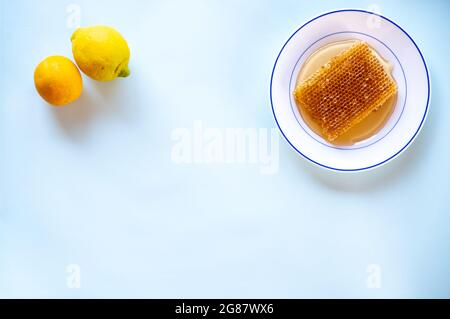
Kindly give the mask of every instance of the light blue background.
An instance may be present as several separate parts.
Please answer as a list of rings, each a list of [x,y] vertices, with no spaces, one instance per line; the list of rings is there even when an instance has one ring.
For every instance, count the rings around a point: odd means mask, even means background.
[[[329,10],[344,8],[368,8],[374,1],[130,1],[73,1],[82,8],[82,25],[107,24],[116,27],[128,40],[132,50],[131,77],[102,85],[86,79],[83,97],[69,108],[54,110],[39,99],[32,82],[35,65],[47,55],[62,54],[72,58],[66,8],[70,1],[1,1],[0,210],[0,297],[105,297],[202,298],[231,297],[276,298],[323,297],[450,297],[450,149],[449,60],[450,1],[376,1],[383,13],[406,29],[419,44],[431,70],[433,95],[429,116],[423,131],[411,148],[390,164],[370,172],[349,175],[325,171],[306,162],[280,137],[280,173],[262,176],[257,165],[176,165],[171,162],[171,131],[178,127],[191,128],[195,119],[211,127],[275,127],[269,100],[269,80],[275,58],[289,35],[307,20]],[[66,286],[67,264],[81,265],[81,289],[70,289]],[[381,266],[381,289],[368,289],[366,283],[370,263]]]

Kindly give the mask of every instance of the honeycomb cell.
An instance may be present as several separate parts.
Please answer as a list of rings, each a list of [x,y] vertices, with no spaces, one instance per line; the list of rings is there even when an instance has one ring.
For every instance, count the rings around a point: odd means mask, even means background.
[[[366,42],[359,41],[335,57],[295,88],[294,95],[296,103],[308,112],[312,120],[321,127],[323,136],[331,142],[365,119],[370,113],[377,110],[391,97],[397,93],[396,83],[386,71],[381,63]]]

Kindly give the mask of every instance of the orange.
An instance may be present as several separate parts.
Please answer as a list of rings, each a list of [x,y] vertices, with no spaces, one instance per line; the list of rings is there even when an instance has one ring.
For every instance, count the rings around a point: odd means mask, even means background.
[[[35,86],[40,96],[51,105],[56,106],[64,106],[77,100],[81,96],[83,85],[81,75],[76,65],[72,61],[65,57],[61,56],[51,56],[39,63],[35,70],[34,77]]]

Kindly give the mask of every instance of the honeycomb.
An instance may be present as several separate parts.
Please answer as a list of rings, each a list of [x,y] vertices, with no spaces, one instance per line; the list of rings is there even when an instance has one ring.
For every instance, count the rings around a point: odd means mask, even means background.
[[[396,83],[386,71],[380,61],[365,42],[359,41],[332,59],[307,79],[295,88],[294,95],[297,105],[302,106],[310,116],[312,120],[321,127],[323,136],[331,142],[365,119],[370,113],[377,110],[391,97],[397,92]]]

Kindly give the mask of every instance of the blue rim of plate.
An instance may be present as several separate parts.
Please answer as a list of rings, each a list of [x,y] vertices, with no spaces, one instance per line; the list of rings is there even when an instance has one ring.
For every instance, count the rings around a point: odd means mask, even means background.
[[[359,9],[343,9],[328,12],[320,15],[308,21],[295,31],[289,38],[283,46],[278,55],[273,68],[270,83],[270,97],[272,112],[278,127],[283,136],[286,140],[298,153],[311,162],[321,167],[336,171],[347,172],[352,172],[368,170],[384,164],[390,161],[399,155],[414,141],[421,129],[427,116],[429,107],[431,89],[430,86],[430,78],[428,68],[422,53],[417,45],[410,35],[406,31],[393,21],[377,13]],[[310,158],[304,154],[294,146],[284,133],[278,121],[274,111],[272,93],[273,76],[280,56],[286,46],[290,41],[299,31],[312,22],[322,17],[332,14],[341,12],[357,12],[369,14],[377,16],[393,24],[405,34],[411,41],[417,49],[424,65],[427,77],[427,101],[424,115],[418,128],[410,140],[396,153],[382,162],[367,167],[354,169],[343,169],[331,167],[320,163]]]

